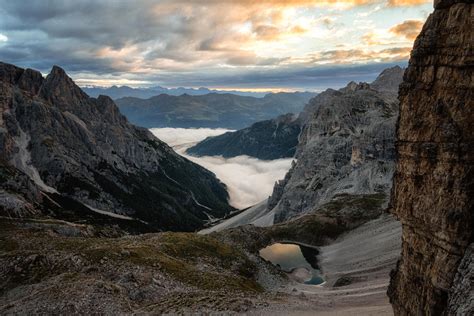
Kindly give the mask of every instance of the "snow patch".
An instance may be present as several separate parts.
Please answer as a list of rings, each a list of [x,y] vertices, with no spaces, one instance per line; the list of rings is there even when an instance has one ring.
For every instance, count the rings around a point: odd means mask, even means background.
[[[209,234],[209,233],[221,231],[225,229],[230,228],[251,224],[257,226],[264,227],[273,225],[274,212],[268,212],[267,207],[267,200],[264,200],[256,205],[228,219],[221,222],[216,225],[206,229],[199,231],[198,234]]]
[[[87,127],[87,126],[83,120],[82,120],[72,113],[67,111],[66,111],[62,113],[67,117],[72,120],[80,126],[89,134],[91,134],[91,133]]]
[[[27,148],[30,141],[30,136],[24,132],[20,127],[19,130],[19,136],[15,137],[14,140],[18,148],[18,152],[14,155],[11,161],[11,164],[29,176],[37,186],[39,186],[43,191],[51,193],[58,193],[57,190],[45,184],[41,178],[37,170],[34,166],[31,161],[31,154]]]
[[[86,206],[91,210],[97,213],[120,219],[129,220],[135,220],[134,218],[124,215],[118,214],[111,212],[98,209],[86,204],[83,204]]]

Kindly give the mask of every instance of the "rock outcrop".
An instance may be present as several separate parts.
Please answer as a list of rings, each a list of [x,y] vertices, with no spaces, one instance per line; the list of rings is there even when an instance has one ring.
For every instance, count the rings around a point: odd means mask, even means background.
[[[398,158],[391,201],[392,211],[403,224],[402,251],[401,258],[392,276],[388,293],[396,315],[473,315],[472,250],[466,251],[473,242],[474,216],[474,83],[473,26],[474,6],[472,0],[437,0],[435,4],[435,11],[429,17],[415,42],[408,68],[400,89],[400,113],[397,135],[397,146]]]
[[[89,98],[61,68],[55,66],[45,79],[38,71],[26,70],[0,62],[0,178],[0,215],[19,217],[39,213],[63,219],[72,220],[115,218],[119,221],[133,220],[140,225],[145,225],[154,230],[166,229],[193,230],[201,227],[210,217],[223,217],[233,209],[227,203],[228,196],[225,186],[210,172],[175,153],[170,147],[153,136],[148,130],[136,127],[129,123],[109,97]]]
[[[301,128],[301,124],[296,115],[290,113],[276,118],[255,123],[251,126],[234,132],[228,132],[219,136],[209,137],[185,151],[189,154],[197,156],[213,156],[220,155],[227,158],[242,155],[246,155],[265,160],[293,157],[295,153]]]
[[[391,187],[395,153],[394,148],[395,124],[398,111],[397,88],[402,79],[403,69],[398,66],[383,72],[373,84],[352,82],[340,90],[329,89],[312,99],[299,117],[303,125],[296,154],[297,159],[283,180],[275,185],[273,193],[268,202],[269,210],[275,211],[275,222],[280,222],[300,214],[309,212],[328,202],[338,194],[361,194],[384,193],[388,196]]]

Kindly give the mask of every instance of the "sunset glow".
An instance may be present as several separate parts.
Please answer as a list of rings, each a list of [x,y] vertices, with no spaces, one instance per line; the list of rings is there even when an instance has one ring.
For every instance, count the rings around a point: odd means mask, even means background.
[[[431,1],[422,0],[361,0],[227,1],[200,0],[196,1],[40,1],[28,3],[0,0],[0,60],[48,71],[53,64],[60,64],[82,85],[109,86],[115,84],[137,86],[155,85],[196,87],[203,86],[214,88],[222,86],[245,90],[272,90],[318,89],[317,83],[324,81],[319,72],[322,67],[352,66],[362,79],[392,63],[405,64],[415,38],[432,7]]]

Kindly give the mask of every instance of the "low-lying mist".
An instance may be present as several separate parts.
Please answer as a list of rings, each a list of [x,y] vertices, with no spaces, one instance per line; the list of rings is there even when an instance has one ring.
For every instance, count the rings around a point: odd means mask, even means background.
[[[215,136],[230,131],[225,129],[213,129],[203,128],[195,129],[173,128],[154,128],[150,130],[154,135],[174,148],[179,154],[215,173],[220,180],[227,185],[230,197],[230,204],[239,209],[251,206],[267,198],[272,192],[275,181],[282,179],[291,166],[292,158],[267,161],[243,155],[232,158],[224,158],[220,156],[213,156],[195,157],[185,154],[185,150],[193,145],[209,136]]]

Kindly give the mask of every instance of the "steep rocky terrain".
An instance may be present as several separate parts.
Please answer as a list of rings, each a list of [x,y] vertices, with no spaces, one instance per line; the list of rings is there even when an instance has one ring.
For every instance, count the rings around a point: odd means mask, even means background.
[[[300,122],[294,114],[286,114],[273,119],[255,123],[249,127],[234,132],[230,132],[214,137],[209,137],[190,148],[186,152],[191,155],[200,156],[213,156],[220,155],[227,158],[242,155],[246,155],[265,160],[269,160],[281,158],[293,157],[295,153],[298,142],[298,136],[301,130],[301,126]]]
[[[152,230],[167,229],[194,230],[200,227],[208,220],[209,216],[222,217],[233,209],[227,203],[228,196],[225,186],[210,172],[180,156],[164,143],[155,138],[148,130],[131,125],[109,97],[89,98],[66,74],[61,68],[55,66],[45,79],[38,71],[23,69],[0,62],[0,196],[0,214],[4,216],[21,217],[35,215],[50,216],[71,220],[90,220],[98,222],[113,222],[134,230]]]
[[[315,94],[306,92],[284,93],[270,93],[261,98],[228,94],[222,94],[212,93],[204,95],[194,96],[186,94],[178,96],[173,96],[162,94],[148,99],[130,98],[122,98],[115,100],[121,111],[132,123],[146,127],[151,127],[210,128],[240,129],[245,128],[256,122],[271,119],[287,113],[298,113]]]
[[[365,310],[385,310],[388,306],[384,292],[388,279],[387,269],[393,268],[396,258],[392,253],[398,254],[399,226],[390,218],[375,219],[383,212],[383,197],[377,195],[341,196],[316,212],[273,227],[263,228],[248,225],[205,236],[192,233],[156,233],[133,236],[125,236],[107,227],[49,219],[13,219],[0,217],[0,314],[48,314],[52,313],[71,314],[115,314],[208,313],[291,314],[299,311],[309,313],[316,311],[335,312],[338,315],[353,315],[354,308],[364,315]],[[275,267],[258,256],[259,249],[277,241],[286,240],[322,247],[321,269],[327,274],[326,285],[316,287],[295,283]],[[349,309],[351,313],[337,313]]]
[[[387,196],[391,186],[394,163],[394,140],[395,124],[398,112],[397,89],[402,77],[403,71],[399,66],[385,70],[372,84],[351,82],[346,87],[339,90],[329,89],[312,99],[299,116],[303,125],[296,154],[297,161],[292,167],[283,180],[275,185],[273,193],[268,202],[268,209],[275,213],[275,221],[280,222],[302,213],[308,212],[329,201],[338,193],[359,194],[381,193]]]
[[[473,254],[472,250],[474,223],[474,135],[473,26],[474,6],[471,0],[436,0],[434,13],[430,15],[414,45],[409,65],[400,88],[400,115],[397,133],[397,145],[398,159],[391,202],[393,212],[400,220],[403,226],[403,239],[401,260],[392,275],[391,285],[388,292],[396,315],[472,315],[474,311],[473,278]]]

